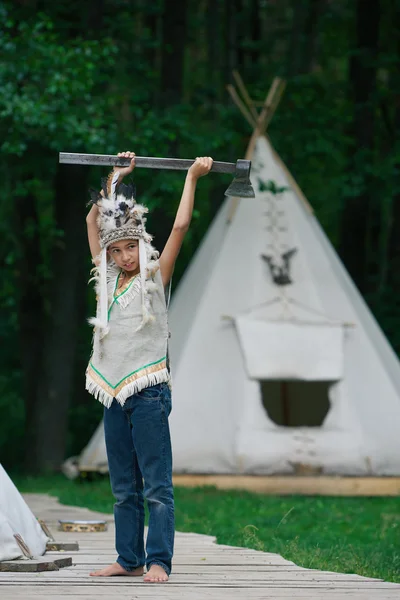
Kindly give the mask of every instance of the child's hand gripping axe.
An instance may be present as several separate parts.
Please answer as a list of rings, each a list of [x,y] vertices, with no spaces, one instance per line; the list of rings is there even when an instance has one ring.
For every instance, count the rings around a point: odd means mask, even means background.
[[[251,184],[250,179],[251,161],[239,159],[236,163],[218,162],[214,161],[210,172],[223,173],[234,173],[234,178],[227,190],[224,192],[226,196],[249,198],[255,197],[254,191]],[[72,164],[110,166],[129,166],[131,159],[114,155],[78,154],[76,153],[60,153],[59,158],[59,163]],[[167,169],[170,170],[188,170],[195,161],[191,159],[157,158],[135,156],[135,168]]]

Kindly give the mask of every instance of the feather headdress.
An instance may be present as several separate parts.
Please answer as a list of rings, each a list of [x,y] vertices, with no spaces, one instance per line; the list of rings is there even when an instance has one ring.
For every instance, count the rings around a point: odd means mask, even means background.
[[[115,172],[111,180],[102,179],[102,183],[103,195],[96,190],[90,190],[91,198],[91,202],[97,204],[99,211],[98,217],[99,237],[101,247],[106,248],[112,243],[124,239],[138,239],[143,238],[146,243],[150,243],[152,238],[146,231],[145,226],[148,209],[144,206],[136,203],[136,191],[135,187],[132,183],[128,185],[122,184],[118,185],[119,172]]]
[[[107,248],[114,242],[127,239],[139,239],[140,284],[142,297],[142,321],[140,328],[147,322],[154,319],[151,313],[151,294],[154,290],[155,286],[152,279],[159,267],[158,262],[158,252],[151,246],[152,236],[146,232],[146,216],[148,209],[144,206],[136,203],[136,190],[134,185],[118,184],[119,172],[115,171],[108,179],[102,179],[103,195],[96,190],[90,190],[91,202],[97,204],[99,210],[97,220],[101,250],[100,256],[95,261],[97,265],[93,279],[96,281],[96,289],[99,300],[97,317],[91,318],[89,322],[100,329],[102,338],[108,331],[108,300],[107,277]]]

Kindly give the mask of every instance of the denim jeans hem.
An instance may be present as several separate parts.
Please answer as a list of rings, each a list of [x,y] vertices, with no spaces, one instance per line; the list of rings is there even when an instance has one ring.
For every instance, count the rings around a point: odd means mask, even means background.
[[[145,566],[143,565],[137,565],[133,566],[129,565],[123,561],[119,556],[116,561],[119,564],[127,571],[130,572],[138,568],[143,567]]]
[[[163,568],[167,575],[170,576],[171,572],[171,568],[170,570],[163,562],[155,560],[153,560],[146,564],[147,572],[149,571],[151,566],[153,565],[157,565]]]

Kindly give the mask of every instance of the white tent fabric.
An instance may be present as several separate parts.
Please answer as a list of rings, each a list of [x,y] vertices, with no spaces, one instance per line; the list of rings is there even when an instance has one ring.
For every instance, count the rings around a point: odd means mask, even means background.
[[[44,533],[40,525],[34,516],[2,466],[0,464],[0,561],[11,560],[25,557],[24,556],[14,536],[15,534],[19,534],[28,547],[33,556],[38,556],[43,555],[46,549],[46,544],[49,539]]]
[[[400,475],[400,368],[399,361],[313,214],[305,206],[285,168],[265,136],[257,139],[252,164],[252,183],[256,190],[256,199],[240,199],[231,223],[227,223],[231,200],[226,200],[173,297],[170,313],[171,341],[171,360],[174,381],[171,421],[175,471],[205,473],[248,473],[267,474],[296,472],[296,465],[305,464],[327,474],[359,475],[363,474]],[[260,180],[265,183],[271,180],[287,189],[278,196],[281,225],[280,241],[298,250],[292,261],[293,284],[288,288],[293,301],[292,316],[299,321],[308,322],[312,311],[336,322],[349,323],[354,326],[345,329],[343,351],[343,377],[329,388],[330,409],[321,427],[282,427],[272,421],[264,408],[260,383],[248,377],[233,322],[220,317],[230,316],[233,320],[252,308],[275,297],[277,288],[259,256],[273,250],[269,210],[272,194],[257,191]],[[276,303],[265,307],[264,314],[267,321],[281,318],[281,305]],[[299,346],[306,344],[308,333],[305,327],[303,338],[297,342]]]
[[[100,473],[108,473],[108,465],[105,442],[104,435],[104,429],[103,422],[101,422],[87,445],[84,449],[79,457],[79,471],[89,471],[93,470],[93,465],[95,465],[95,470]]]
[[[259,380],[277,380],[332,381],[342,379],[344,373],[343,364],[343,328],[339,326],[328,325],[321,323],[312,324],[295,321],[280,322],[276,321],[271,322],[245,315],[235,319],[236,326],[248,376],[252,379]]]
[[[170,418],[175,472],[214,473],[293,474],[301,464],[325,474],[356,475],[400,475],[400,363],[312,212],[308,210],[298,188],[266,137],[258,137],[252,158],[252,182],[256,192],[256,199],[240,199],[232,217],[232,199],[226,199],[173,296],[170,311],[170,350],[173,380],[173,409]],[[322,379],[326,378],[328,411],[320,426],[283,426],[273,421],[265,407],[265,399],[279,401],[276,385],[279,376],[291,380],[297,415],[314,395]],[[282,248],[298,250],[291,260],[292,285],[286,286],[291,305],[276,300],[279,290],[262,255],[270,255],[279,262]],[[256,309],[259,326],[253,347],[245,337],[243,315],[253,316]],[[97,451],[92,454],[92,469],[106,461],[101,427],[95,434]],[[284,189],[277,197],[264,189],[270,180]],[[312,331],[316,332],[318,322],[321,327],[316,349],[310,348]],[[279,339],[279,347],[261,336],[262,330],[272,337],[272,322],[275,326],[274,339]],[[262,365],[254,358],[257,353],[266,355]],[[317,354],[321,356],[321,365],[311,365]],[[308,350],[311,354],[308,361],[301,355]],[[84,469],[91,468],[86,459]]]

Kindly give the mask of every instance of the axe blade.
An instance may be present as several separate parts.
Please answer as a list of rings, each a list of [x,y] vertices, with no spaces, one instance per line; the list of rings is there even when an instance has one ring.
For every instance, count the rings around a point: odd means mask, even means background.
[[[251,184],[250,178],[251,162],[252,161],[239,159],[236,163],[235,176],[233,180],[228,188],[225,192],[226,196],[238,197],[247,198],[254,198],[255,196],[254,190]]]

